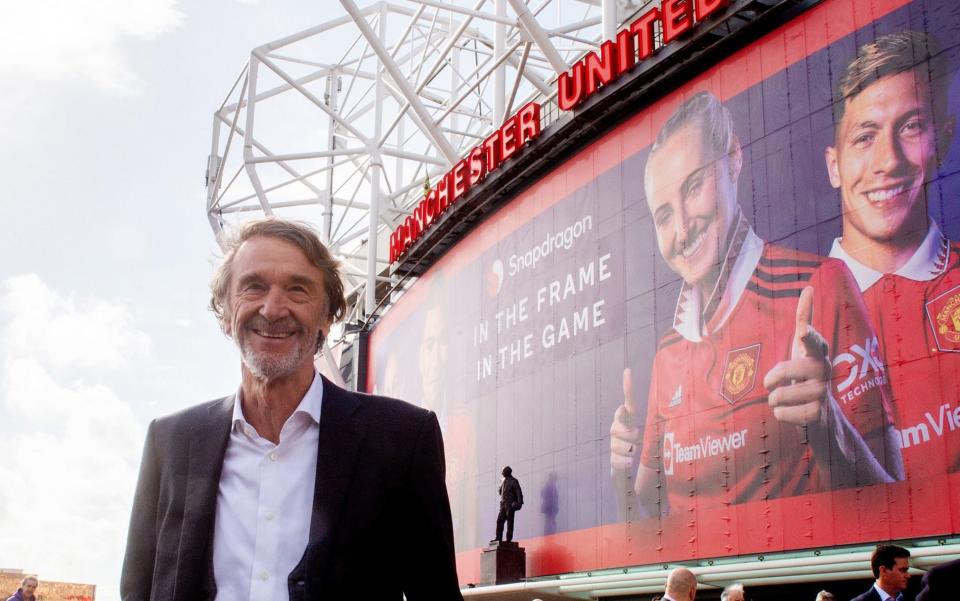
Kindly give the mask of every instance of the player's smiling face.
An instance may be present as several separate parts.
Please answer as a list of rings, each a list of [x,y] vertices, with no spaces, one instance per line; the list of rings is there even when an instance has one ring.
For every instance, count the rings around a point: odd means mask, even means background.
[[[324,319],[326,304],[322,272],[310,262],[304,253],[294,244],[277,238],[258,236],[245,241],[236,253],[231,271],[231,300],[227,333],[233,337],[241,351],[245,367],[258,378],[273,379],[291,375],[301,369],[311,369],[319,333],[330,325]]]
[[[841,191],[843,211],[843,237],[853,245],[893,241],[897,238],[926,230],[927,214],[925,185],[935,176],[937,159],[935,132],[929,84],[918,79],[915,69],[880,79],[846,102],[844,114],[838,127],[835,146],[828,148],[826,158],[831,184]]]
[[[655,224],[659,249],[667,264],[690,285],[697,285],[716,273],[725,236],[737,211],[737,179],[739,175],[740,155],[738,143],[728,156],[718,152],[705,143],[704,136],[697,124],[685,126],[673,134],[648,160],[645,173],[645,193]]]

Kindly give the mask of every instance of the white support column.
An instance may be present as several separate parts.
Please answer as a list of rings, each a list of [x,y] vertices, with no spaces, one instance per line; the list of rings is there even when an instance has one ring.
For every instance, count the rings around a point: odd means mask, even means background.
[[[569,66],[552,44],[547,33],[540,25],[523,0],[509,0],[510,3],[517,15],[523,29],[531,36],[554,70],[558,75],[567,71]]]
[[[455,38],[450,57],[450,85],[448,101],[452,103],[456,100],[457,90],[460,83],[459,79],[460,59],[460,50],[457,44],[460,38]],[[459,129],[459,116],[455,113],[450,116],[449,127],[454,130]],[[451,12],[449,16],[449,31],[453,32],[458,29],[455,13]],[[460,147],[462,136],[451,136],[451,141],[455,147]]]
[[[378,241],[378,233],[381,193],[381,181],[383,170],[382,156],[380,152],[380,148],[371,146],[368,150],[371,158],[370,205],[368,217],[368,228],[365,301],[364,313],[366,318],[374,313],[377,303],[376,295],[378,267],[377,263]],[[377,77],[375,84],[374,134],[371,138],[375,143],[379,141],[382,133],[384,90],[382,77]],[[379,24],[378,40],[386,38],[386,20],[387,16],[385,6],[381,4],[378,26]],[[379,57],[378,73],[382,72],[385,61],[392,60],[388,55]]]
[[[617,32],[617,0],[601,0],[602,24],[602,36],[604,41],[609,40],[614,40]]]
[[[340,0],[345,9],[354,19],[355,23],[381,61],[390,76],[420,120],[424,133],[447,160],[449,165],[453,166],[459,159],[458,154],[437,126],[433,122],[432,118],[416,94],[400,68],[390,56],[389,52],[373,30],[353,0]]]
[[[331,167],[326,173],[326,186],[328,193],[328,199],[323,211],[321,225],[325,243],[329,244],[331,240],[333,219],[334,173],[333,166],[336,160],[336,156],[331,156],[328,161]],[[339,81],[339,74],[335,71],[327,75],[327,95],[326,100],[330,109],[335,114],[338,110],[337,106]],[[337,122],[332,116],[328,116],[327,149],[332,152],[336,150],[336,132]]]
[[[506,89],[506,66],[501,62],[494,71],[493,114],[493,121],[494,127],[499,127],[505,119]],[[494,48],[494,57],[501,57],[506,48],[506,26],[501,20],[495,23]],[[495,12],[497,17],[506,18],[506,12],[507,0],[495,0]]]

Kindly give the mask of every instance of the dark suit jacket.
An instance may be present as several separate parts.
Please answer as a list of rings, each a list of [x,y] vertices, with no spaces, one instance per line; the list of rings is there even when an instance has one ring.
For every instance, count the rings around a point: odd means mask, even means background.
[[[461,600],[456,574],[452,524],[445,484],[443,448],[439,425],[433,413],[396,400],[348,392],[324,379],[314,499],[308,545],[301,561],[287,579],[291,599],[312,601],[355,598],[399,601],[405,593],[408,600]],[[123,601],[183,601],[214,598],[216,588],[213,581],[212,544],[219,479],[231,426],[233,395],[153,421],[149,427],[133,507],[120,588]]]
[[[881,599],[879,594],[876,590],[872,584],[870,589],[862,594],[852,599],[851,601],[880,601]]]
[[[921,590],[917,597],[917,601],[943,601],[956,598],[960,589],[960,558],[937,566],[928,571],[923,577]]]

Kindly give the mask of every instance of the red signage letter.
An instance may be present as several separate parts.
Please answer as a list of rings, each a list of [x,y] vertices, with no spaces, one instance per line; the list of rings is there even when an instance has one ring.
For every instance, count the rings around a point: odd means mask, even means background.
[[[594,52],[589,53],[584,59],[586,74],[585,94],[589,96],[595,94],[600,85],[608,85],[618,73],[616,45],[611,41],[607,40],[601,44],[600,57]]]
[[[518,145],[523,146],[530,140],[536,137],[540,134],[540,104],[536,102],[530,102],[519,110],[517,114],[518,132]]]
[[[638,36],[638,59],[641,61],[651,56],[656,49],[655,45],[654,30],[654,23],[660,19],[660,12],[658,8],[652,8],[631,24],[630,28],[630,32]]]
[[[690,29],[693,24],[693,13],[691,0],[663,0],[661,7],[663,14],[662,22],[663,26],[663,41],[664,45],[669,43]]]
[[[478,145],[471,152],[469,156],[470,166],[469,186],[473,186],[479,183],[486,175],[486,163],[484,160],[484,150],[482,145]]]
[[[500,130],[500,152],[501,162],[505,161],[513,156],[518,148],[516,130],[517,115],[506,120]]]
[[[465,195],[469,188],[469,163],[468,159],[461,159],[454,167],[452,171],[453,189],[453,202],[455,202],[464,195]]]
[[[630,70],[636,63],[636,50],[633,42],[634,36],[632,32],[628,30],[623,30],[617,33],[616,45],[617,49],[616,64],[618,76]]]
[[[499,149],[499,141],[500,133],[498,129],[492,133],[482,144],[484,148],[486,161],[486,171],[487,173],[491,172],[497,168],[500,162]]]
[[[570,110],[582,102],[584,98],[584,70],[582,62],[578,62],[573,65],[570,71],[561,74],[558,80],[558,105],[561,110]]]

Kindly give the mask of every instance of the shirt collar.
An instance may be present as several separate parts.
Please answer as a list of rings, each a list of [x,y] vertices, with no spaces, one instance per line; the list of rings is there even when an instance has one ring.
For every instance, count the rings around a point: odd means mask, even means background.
[[[874,582],[873,586],[875,590],[876,590],[880,597],[881,601],[886,601],[889,599],[896,599],[898,600],[902,598],[902,595],[898,595],[895,597],[890,595],[885,591],[875,582]]]
[[[679,296],[675,313],[674,329],[685,338],[694,342],[700,342],[703,336],[719,329],[732,312],[758,263],[763,250],[764,243],[753,231],[741,211],[733,223],[717,282],[709,295],[703,293],[696,287],[684,282]],[[701,296],[706,299],[701,307]]]
[[[935,221],[930,220],[927,234],[910,259],[893,274],[915,281],[930,281],[943,273],[948,262],[949,254],[949,242],[943,234]],[[829,256],[844,261],[856,279],[861,291],[865,291],[882,278],[884,274],[859,262],[847,253],[840,244],[841,237],[834,240]]]
[[[293,413],[301,413],[310,417],[313,422],[319,424],[321,413],[323,394],[323,381],[319,373],[315,372],[313,381],[302,399]],[[242,389],[239,389],[235,395],[235,400],[233,409],[232,422],[234,428],[250,425],[243,414],[241,400],[242,398]]]

